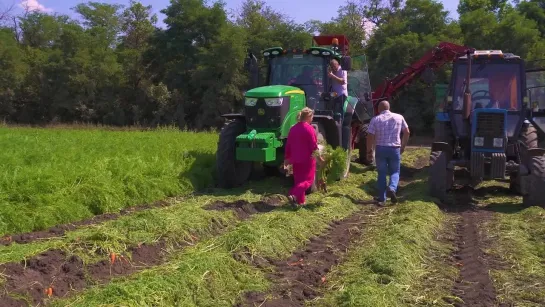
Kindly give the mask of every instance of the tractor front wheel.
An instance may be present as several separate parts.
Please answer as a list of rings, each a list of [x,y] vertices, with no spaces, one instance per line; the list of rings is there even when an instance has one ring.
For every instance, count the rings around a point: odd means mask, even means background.
[[[221,131],[219,136],[218,147],[216,155],[216,161],[218,185],[221,188],[232,188],[240,186],[248,180],[251,174],[253,166],[252,162],[236,160],[236,138],[237,136],[246,132],[246,127],[245,122],[239,120],[235,120],[226,124]]]
[[[449,158],[445,152],[441,151],[435,151],[430,154],[428,185],[431,196],[435,197],[443,201],[446,199],[447,191],[451,189],[454,181],[454,175],[453,170],[447,168]]]

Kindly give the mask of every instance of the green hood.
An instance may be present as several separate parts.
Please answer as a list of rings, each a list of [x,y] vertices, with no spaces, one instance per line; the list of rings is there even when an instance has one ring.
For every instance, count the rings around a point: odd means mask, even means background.
[[[291,86],[281,85],[270,85],[272,86],[267,86],[255,88],[246,92],[244,97],[261,98],[268,98],[285,96],[289,96],[295,94],[304,94],[304,92],[299,88]]]

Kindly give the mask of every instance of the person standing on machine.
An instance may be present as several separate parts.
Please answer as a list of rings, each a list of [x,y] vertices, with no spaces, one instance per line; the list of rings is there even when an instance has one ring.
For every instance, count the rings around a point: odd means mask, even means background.
[[[348,95],[347,86],[347,71],[342,69],[341,65],[337,59],[333,58],[330,62],[330,66],[331,70],[329,73],[329,77],[331,81],[331,91],[336,92],[338,96],[334,99],[335,103],[334,108],[335,120],[342,119],[342,147],[346,150],[348,150],[351,131],[350,127],[352,114],[343,114],[343,105]],[[340,118],[338,117],[340,114]]]

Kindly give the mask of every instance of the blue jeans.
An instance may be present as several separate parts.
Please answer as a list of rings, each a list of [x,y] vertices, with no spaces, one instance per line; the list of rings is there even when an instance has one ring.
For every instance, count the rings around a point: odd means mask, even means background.
[[[399,147],[376,146],[376,150],[375,154],[376,164],[378,175],[378,201],[386,201],[386,192],[387,184],[386,179],[387,173],[390,177],[390,181],[388,186],[393,192],[397,191],[399,181],[401,156]]]

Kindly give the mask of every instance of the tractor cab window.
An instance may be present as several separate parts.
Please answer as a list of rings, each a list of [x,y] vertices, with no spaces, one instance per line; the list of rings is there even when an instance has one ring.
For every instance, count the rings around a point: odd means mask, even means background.
[[[294,55],[288,55],[271,59],[270,63],[269,82],[270,85],[290,85],[298,87],[305,91],[307,97],[319,98],[320,93],[324,91],[324,72],[326,65],[325,59],[317,56],[296,54]]]
[[[526,73],[526,83],[528,91],[528,95],[530,102],[530,108],[537,108],[541,110],[545,110],[545,70],[542,71],[534,71]]]
[[[521,99],[520,76],[520,65],[508,63],[503,64],[493,63],[481,63],[477,62],[472,64],[471,78],[468,85],[472,95],[472,109],[483,108],[494,108],[505,109],[515,111],[520,109],[522,105]],[[453,99],[454,110],[462,110],[463,106],[463,96],[467,85],[466,79],[467,65],[461,64],[457,66]]]

